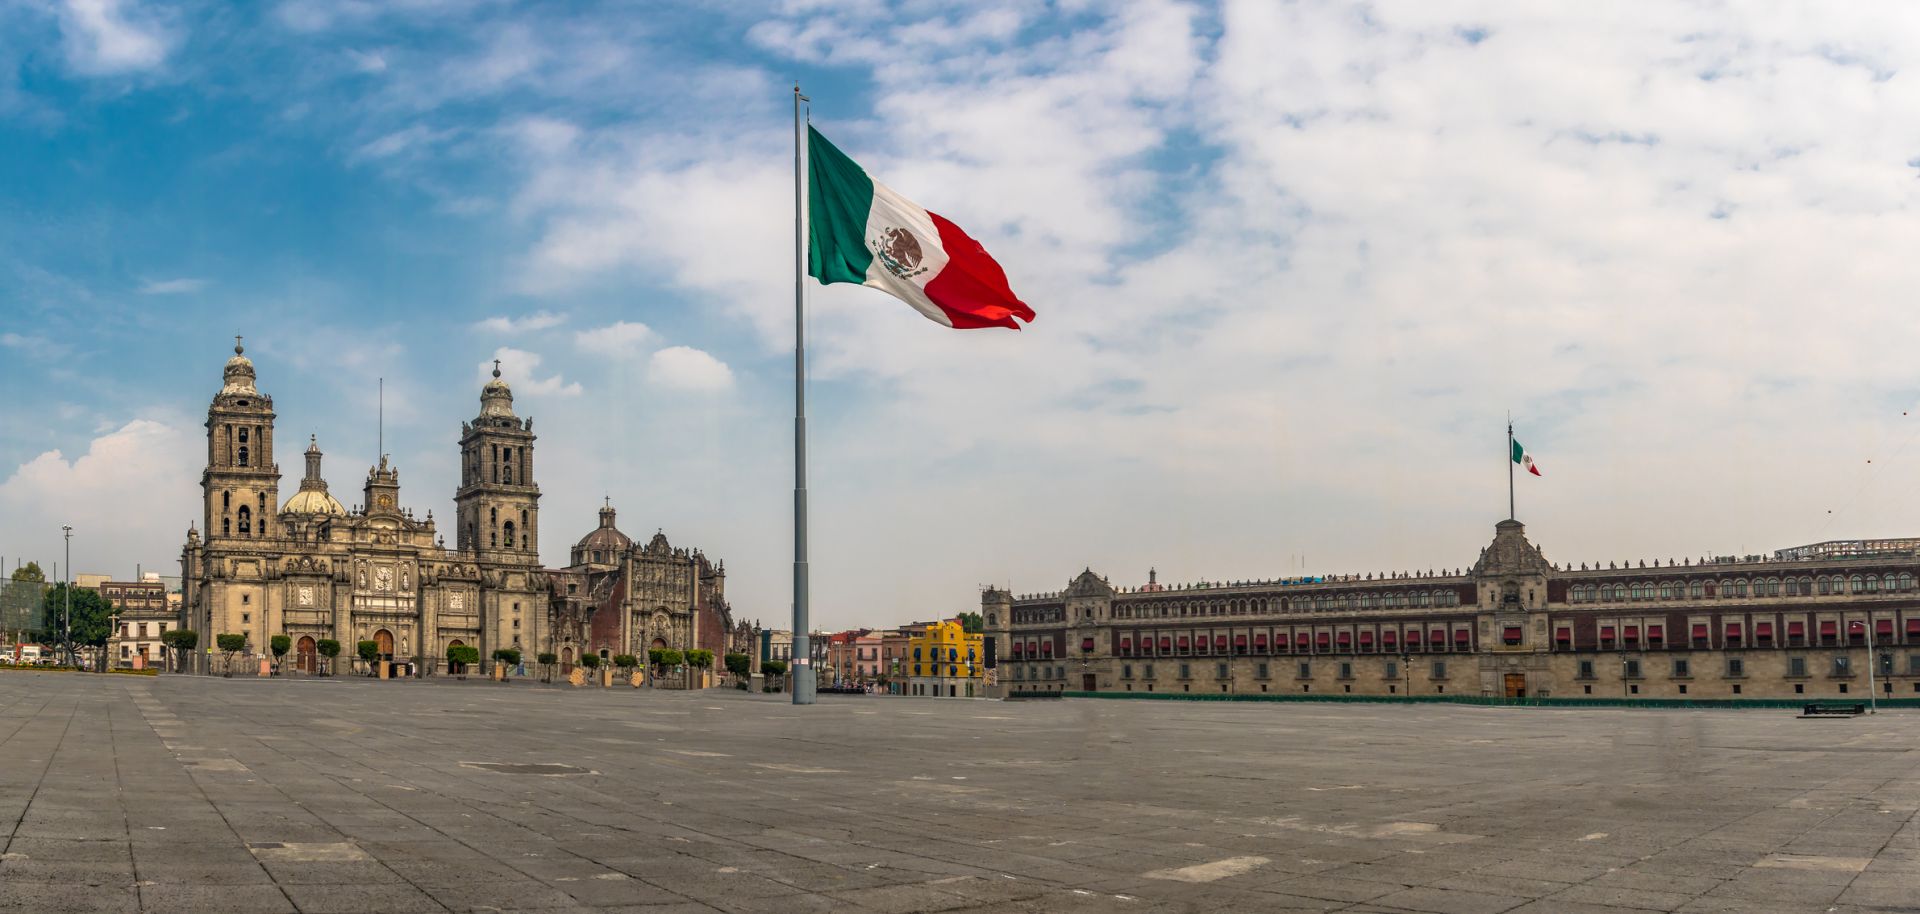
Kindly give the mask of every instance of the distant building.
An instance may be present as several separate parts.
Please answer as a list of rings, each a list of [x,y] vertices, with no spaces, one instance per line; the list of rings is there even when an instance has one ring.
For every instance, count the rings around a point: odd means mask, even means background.
[[[170,668],[174,659],[160,638],[163,632],[182,627],[175,600],[171,600],[159,575],[146,575],[147,580],[133,582],[103,581],[95,588],[117,617],[117,623],[109,637],[107,654],[112,665],[121,668]]]
[[[1088,569],[1058,592],[1019,596],[991,587],[983,593],[982,614],[997,640],[1000,685],[1010,691],[1347,694],[1700,699],[1864,698],[1870,674],[1881,697],[1920,698],[1920,540],[1841,541],[1752,556],[1570,566],[1548,562],[1517,520],[1499,521],[1492,541],[1469,569],[1160,586],[1118,588]]]
[[[909,638],[908,677],[904,694],[918,696],[951,697],[978,697],[984,695],[984,669],[983,636],[978,633],[967,633],[958,619],[926,624],[922,630]]]

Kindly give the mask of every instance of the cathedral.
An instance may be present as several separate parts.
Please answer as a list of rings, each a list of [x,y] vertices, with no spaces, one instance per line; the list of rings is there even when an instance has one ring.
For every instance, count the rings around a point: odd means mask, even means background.
[[[334,638],[350,659],[358,642],[374,641],[382,659],[412,663],[425,674],[443,664],[449,647],[473,646],[487,659],[496,648],[518,648],[529,665],[539,653],[555,653],[567,667],[585,653],[642,655],[651,647],[706,648],[718,655],[748,643],[750,626],[735,626],[724,595],[725,568],[698,551],[671,547],[663,532],[641,546],[616,530],[611,504],[601,510],[600,523],[573,547],[569,568],[547,570],[540,562],[539,488],[535,480],[533,420],[515,415],[512,392],[497,370],[480,392],[480,413],[460,426],[461,480],[455,494],[455,543],[450,549],[430,510],[423,518],[402,506],[399,471],[384,455],[367,471],[360,505],[350,510],[329,491],[317,438],[309,437],[299,489],[281,503],[272,398],[258,390],[254,365],[237,343],[208,413],[202,519],[188,531],[182,558],[185,623],[209,649],[219,634],[245,634],[248,655],[264,655],[273,635],[289,636],[291,666],[310,673],[319,667],[318,642]],[[212,651],[201,650],[189,667],[203,673],[220,669]]]

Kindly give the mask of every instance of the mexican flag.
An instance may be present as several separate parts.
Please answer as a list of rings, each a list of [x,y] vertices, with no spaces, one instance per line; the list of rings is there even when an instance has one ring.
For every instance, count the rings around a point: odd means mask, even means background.
[[[1532,458],[1518,441],[1510,438],[1512,463],[1521,465],[1530,473],[1536,476],[1543,475]]]
[[[1002,267],[971,237],[948,220],[913,203],[877,181],[809,125],[808,136],[809,274],[824,284],[848,282],[870,286],[895,296],[936,322],[959,330],[995,326],[1020,329],[1014,318],[1032,322],[1036,313],[1012,293]]]

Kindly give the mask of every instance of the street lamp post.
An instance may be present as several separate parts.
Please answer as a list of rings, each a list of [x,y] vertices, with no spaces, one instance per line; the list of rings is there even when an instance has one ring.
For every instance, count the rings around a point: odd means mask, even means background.
[[[62,583],[64,603],[63,616],[63,646],[69,665],[77,666],[71,633],[71,581],[72,577],[71,562],[71,536],[73,528],[69,525],[62,525],[65,546],[65,578]]]

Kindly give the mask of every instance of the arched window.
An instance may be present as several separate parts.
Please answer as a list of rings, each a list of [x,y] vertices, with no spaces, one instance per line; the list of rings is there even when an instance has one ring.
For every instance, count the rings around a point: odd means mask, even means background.
[[[248,506],[242,505],[238,512],[238,530],[240,534],[247,535],[251,533],[251,510]]]
[[[228,518],[222,518],[221,525],[223,535],[231,535],[231,520]]]
[[[245,446],[238,447],[237,465],[241,467],[249,466],[249,449]]]
[[[1902,573],[1898,578],[1898,589],[1902,591],[1908,591],[1913,589],[1914,585],[1914,575],[1907,573]]]
[[[1827,595],[1832,592],[1829,577],[1821,576],[1814,579],[1815,592],[1819,595]]]
[[[1850,591],[1856,593],[1864,592],[1864,585],[1862,576],[1858,575],[1854,575],[1849,579]]]
[[[1876,575],[1867,575],[1865,579],[1865,584],[1867,592],[1876,592],[1880,590],[1880,578]]]
[[[515,537],[515,525],[513,521],[509,520],[504,525],[505,538],[508,548],[513,548],[516,542]]]

